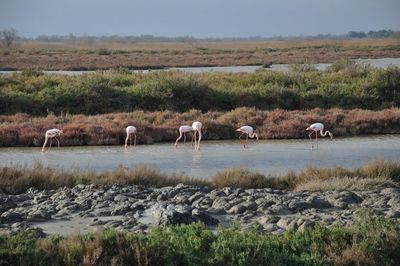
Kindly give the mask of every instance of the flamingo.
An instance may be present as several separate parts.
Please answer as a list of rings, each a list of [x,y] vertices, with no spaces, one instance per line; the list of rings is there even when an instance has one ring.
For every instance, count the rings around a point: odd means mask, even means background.
[[[253,132],[255,131],[253,129],[251,126],[243,126],[239,128],[234,131],[241,132],[241,133],[239,137],[240,143],[241,141],[241,136],[242,138],[243,134],[246,134],[246,141],[243,145],[245,149],[246,147],[246,143],[248,148],[248,139],[249,137],[252,138],[256,137],[257,141],[258,139],[258,134]]]
[[[176,140],[175,145],[176,148],[177,146],[179,141],[182,137],[183,135],[184,139],[184,143],[186,143],[186,133],[189,132],[194,131],[193,127],[192,127],[188,125],[183,125],[179,127],[179,131],[180,135],[179,136]],[[193,142],[193,137],[192,140]]]
[[[136,137],[137,130],[135,126],[128,126],[126,129],[127,136],[125,142],[125,148],[126,150],[128,145],[127,144],[129,138],[130,142],[130,147],[132,143],[132,139],[131,135],[134,134],[134,146],[136,146],[136,139],[137,135]]]
[[[195,150],[200,150],[200,143],[202,136],[202,131],[201,133],[202,127],[202,123],[198,121],[192,123],[192,129],[194,132],[194,138],[195,146]],[[199,134],[199,138],[197,142],[197,133]]]
[[[45,147],[47,143],[48,139],[50,139],[49,151],[51,149],[52,141],[53,137],[54,138],[57,140],[58,144],[58,149],[60,146],[60,142],[58,138],[57,137],[61,135],[63,132],[62,130],[54,128],[54,129],[47,130],[45,133],[45,141],[42,148],[42,152],[46,151],[45,150]]]
[[[330,131],[326,130],[323,134],[324,126],[322,123],[315,123],[311,125],[305,130],[310,131],[312,131],[309,135],[310,140],[312,140],[311,137],[312,134],[315,133],[317,149],[318,147],[318,131],[319,131],[321,136],[324,137],[329,133],[330,139],[333,139],[333,135]],[[312,150],[314,147],[314,143],[312,142]]]

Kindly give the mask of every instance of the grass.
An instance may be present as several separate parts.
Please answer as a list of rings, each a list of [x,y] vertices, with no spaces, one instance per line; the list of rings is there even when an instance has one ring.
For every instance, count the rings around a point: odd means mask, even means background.
[[[368,134],[400,134],[400,109],[394,108],[375,111],[356,109],[352,110],[336,109],[315,109],[307,111],[290,111],[277,109],[272,111],[266,111],[253,108],[237,108],[229,112],[212,111],[204,113],[198,110],[192,110],[181,113],[170,111],[159,111],[151,112],[137,111],[126,113],[114,113],[99,115],[78,115],[64,114],[57,116],[52,114],[42,117],[37,117],[25,114],[5,115],[0,115],[0,147],[19,146],[41,146],[44,142],[44,132],[51,128],[61,128],[64,132],[61,139],[61,146],[100,145],[123,145],[126,136],[125,128],[129,125],[135,125],[138,129],[138,144],[149,144],[157,142],[172,142],[179,136],[178,129],[180,125],[190,124],[194,121],[202,121],[204,128],[203,139],[210,140],[237,139],[236,128],[245,125],[252,125],[261,139],[267,139],[308,138],[306,128],[312,123],[319,121],[324,122],[325,128],[333,132],[334,136],[348,136]]]
[[[199,74],[179,72],[153,72],[148,74],[132,73],[122,70],[75,76],[43,75],[39,72],[31,70],[12,75],[0,75],[0,114],[14,114],[19,112],[42,116],[50,113],[57,114],[96,114],[120,112],[129,112],[133,110],[160,111],[168,110],[182,112],[197,109],[203,112],[216,110],[229,111],[238,107],[255,107],[262,110],[272,110],[278,108],[291,110],[340,107],[345,108],[381,109],[400,106],[400,69],[395,67],[384,69],[377,69],[360,65],[350,61],[342,60],[334,64],[327,71],[318,71],[306,67],[301,71],[293,71],[285,73],[262,70],[256,73],[203,73]]]
[[[333,62],[343,58],[369,58],[400,57],[400,40],[395,38],[385,39],[339,40],[312,40],[264,41],[210,42],[203,41],[185,42],[135,42],[119,41],[101,42],[79,41],[53,42],[15,42],[11,51],[4,52],[0,59],[0,69],[24,69],[35,68],[53,70],[88,70],[117,68],[121,67],[135,69],[140,69],[185,66],[246,65],[277,63],[321,63]]]
[[[226,169],[217,173],[208,180],[192,178],[182,174],[165,174],[156,169],[143,166],[132,168],[120,168],[113,171],[98,173],[79,170],[67,171],[60,169],[53,169],[37,164],[32,167],[14,166],[0,167],[0,193],[11,194],[22,193],[32,186],[38,189],[54,189],[65,186],[71,187],[77,184],[116,185],[137,185],[154,187],[173,186],[181,183],[191,185],[207,186],[217,188],[229,187],[238,188],[269,188],[285,190],[323,190],[346,189],[363,190],[387,187],[399,187],[400,173],[400,161],[381,161],[371,161],[362,167],[352,170],[341,168],[319,168],[309,167],[298,173],[291,172],[282,176],[270,176],[244,169]]]
[[[389,219],[373,216],[371,210],[359,210],[356,223],[349,227],[329,226],[319,225],[314,228],[296,232],[289,231],[282,235],[276,235],[259,233],[257,229],[241,230],[238,226],[231,229],[219,229],[215,234],[208,230],[201,224],[183,225],[171,227],[153,229],[148,234],[107,231],[90,234],[64,237],[54,236],[43,238],[33,231],[23,231],[13,235],[0,235],[0,264],[5,265],[11,264],[26,265],[398,265],[400,261],[399,251],[400,247],[400,224]]]

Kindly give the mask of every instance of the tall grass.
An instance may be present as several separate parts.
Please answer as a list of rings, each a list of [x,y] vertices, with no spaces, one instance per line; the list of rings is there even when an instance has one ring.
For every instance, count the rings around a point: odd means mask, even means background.
[[[12,194],[21,193],[32,187],[40,189],[53,189],[66,186],[71,187],[77,184],[120,185],[137,185],[159,187],[176,185],[180,183],[191,185],[204,185],[217,188],[229,187],[238,188],[269,188],[285,190],[316,190],[349,189],[361,190],[388,187],[399,187],[400,174],[400,161],[371,161],[362,167],[351,170],[338,167],[334,168],[321,168],[309,167],[298,173],[291,172],[281,176],[267,176],[263,174],[240,168],[223,170],[208,179],[197,179],[181,174],[168,174],[162,173],[157,169],[141,166],[133,168],[119,168],[113,171],[101,173],[79,170],[68,171],[60,169],[54,169],[37,164],[32,167],[16,166],[0,167],[0,193]]]
[[[348,108],[379,109],[400,106],[400,69],[393,67],[386,69],[376,69],[354,64],[349,61],[340,61],[326,71],[298,71],[285,73],[266,71],[260,71],[256,73],[214,73],[192,74],[180,72],[155,72],[147,74],[129,74],[124,71],[100,72],[94,74],[75,76],[55,76],[41,75],[37,72],[28,71],[10,76],[0,75],[0,114],[14,114],[20,112],[36,115],[59,114],[65,113],[76,114],[95,114],[115,112],[129,112],[136,109],[155,111],[169,110],[182,112],[197,108],[203,112],[214,110],[228,111],[237,107],[254,107],[264,110],[279,108],[292,110],[317,108],[331,108],[335,107]]]
[[[326,128],[333,132],[334,136],[348,136],[364,134],[387,134],[400,133],[400,109],[395,108],[378,111],[361,110],[323,109],[315,109],[308,111],[287,111],[278,109],[273,111],[266,111],[253,108],[237,108],[228,112],[211,111],[204,113],[198,110],[192,110],[182,113],[170,111],[160,111],[152,112],[136,111],[128,113],[115,113],[91,116],[64,114],[57,116],[51,114],[44,117],[37,117],[25,114],[5,115],[0,115],[0,146],[41,146],[44,141],[44,132],[48,129],[56,127],[64,130],[61,140],[61,146],[80,145],[115,145],[124,143],[125,135],[125,126],[134,125],[138,128],[138,143],[148,144],[158,142],[175,141],[179,134],[178,129],[180,125],[190,124],[194,121],[202,121],[205,130],[203,135],[204,139],[214,140],[227,139],[236,139],[235,129],[244,125],[252,125],[261,139],[294,138],[308,138],[305,129],[312,123],[318,121],[323,122]]]
[[[146,234],[134,234],[125,232],[109,231],[100,232],[93,234],[63,237],[55,236],[43,238],[33,232],[23,231],[15,235],[0,235],[0,264],[37,265],[398,265],[400,261],[399,251],[400,247],[400,224],[384,218],[374,217],[369,210],[361,210],[358,215],[356,223],[350,227],[326,226],[321,225],[304,231],[293,232],[289,231],[282,235],[276,235],[260,233],[256,228],[248,230],[241,230],[238,226],[231,229],[220,229],[214,234],[201,224],[184,225],[165,228],[154,229]]]

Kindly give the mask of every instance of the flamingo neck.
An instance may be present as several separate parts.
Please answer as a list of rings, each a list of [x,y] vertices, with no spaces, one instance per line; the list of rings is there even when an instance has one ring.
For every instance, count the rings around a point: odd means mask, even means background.
[[[253,132],[254,133],[249,134],[250,139],[251,138],[255,138],[254,137],[258,138],[257,134]]]
[[[324,134],[322,129],[321,131],[320,129],[320,135],[324,137],[328,134],[329,134],[332,139],[331,135],[332,135],[330,131],[326,130]]]

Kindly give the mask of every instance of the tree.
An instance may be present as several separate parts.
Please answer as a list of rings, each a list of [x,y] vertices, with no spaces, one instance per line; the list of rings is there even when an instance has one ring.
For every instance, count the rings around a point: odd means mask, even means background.
[[[12,43],[13,43],[17,36],[17,31],[15,29],[11,28],[12,29],[7,29],[0,31],[1,40],[9,49]]]

